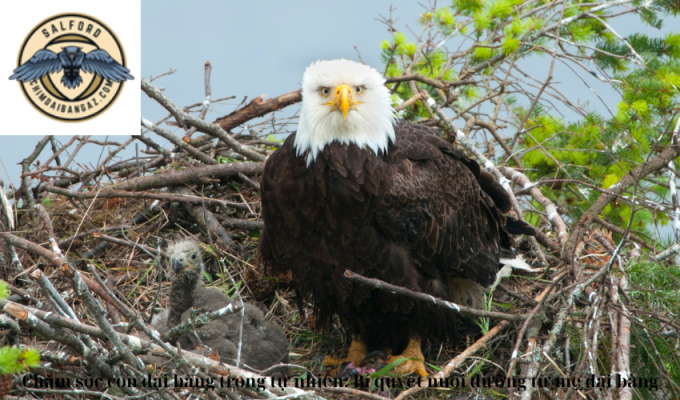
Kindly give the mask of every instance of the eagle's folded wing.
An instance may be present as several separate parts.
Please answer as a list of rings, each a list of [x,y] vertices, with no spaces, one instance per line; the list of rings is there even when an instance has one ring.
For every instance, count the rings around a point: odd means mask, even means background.
[[[382,232],[396,242],[407,248],[422,272],[433,279],[445,276],[467,278],[486,286],[493,282],[498,268],[502,243],[507,235],[502,232],[505,219],[490,196],[483,190],[478,181],[479,171],[478,165],[453,148],[449,143],[430,133],[428,128],[419,125],[401,124],[398,129],[405,131],[397,135],[398,140],[391,152],[391,162],[397,170],[394,185],[384,198],[376,213],[376,219]]]

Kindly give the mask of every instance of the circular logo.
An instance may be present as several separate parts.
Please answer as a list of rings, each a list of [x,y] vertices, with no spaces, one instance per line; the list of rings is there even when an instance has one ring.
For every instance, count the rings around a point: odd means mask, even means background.
[[[125,81],[134,79],[127,68],[123,48],[113,32],[99,20],[83,14],[70,13],[57,15],[49,18],[37,25],[25,39],[18,56],[17,67],[10,78],[18,81],[26,97],[33,106],[47,116],[60,121],[69,122],[84,121],[100,114],[113,104],[121,90]]]

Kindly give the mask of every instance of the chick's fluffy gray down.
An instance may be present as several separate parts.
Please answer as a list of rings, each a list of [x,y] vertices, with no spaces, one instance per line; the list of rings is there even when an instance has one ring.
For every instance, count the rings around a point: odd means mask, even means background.
[[[192,308],[199,310],[199,314],[218,310],[236,302],[217,289],[200,287],[202,282],[203,267],[199,247],[195,241],[180,241],[169,246],[167,252],[169,256],[169,263],[172,267],[174,262],[185,263],[189,262],[197,264],[197,268],[178,268],[174,277],[168,297],[169,309],[154,317],[151,325],[162,333],[172,327],[167,317],[180,314],[182,323],[190,318]],[[281,362],[287,362],[288,354],[288,344],[286,336],[279,327],[266,321],[262,312],[252,304],[245,304],[242,341],[241,363],[258,370],[263,370]],[[224,363],[235,364],[239,337],[239,328],[241,321],[241,313],[237,312],[212,321],[208,324],[182,335],[177,341],[183,349],[205,355],[216,354]],[[191,254],[197,254],[197,259],[191,261]]]

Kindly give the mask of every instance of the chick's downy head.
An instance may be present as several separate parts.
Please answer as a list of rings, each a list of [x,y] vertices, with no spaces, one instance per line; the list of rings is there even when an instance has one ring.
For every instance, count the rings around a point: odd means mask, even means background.
[[[175,274],[179,277],[186,275],[192,275],[197,274],[199,277],[202,272],[202,255],[198,243],[192,240],[182,240],[169,245],[167,251],[169,265]]]

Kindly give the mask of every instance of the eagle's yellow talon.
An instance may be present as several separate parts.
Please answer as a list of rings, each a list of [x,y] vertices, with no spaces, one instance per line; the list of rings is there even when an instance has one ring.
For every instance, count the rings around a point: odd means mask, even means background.
[[[413,338],[409,340],[408,345],[400,355],[393,355],[388,358],[385,364],[388,365],[401,358],[409,358],[396,366],[392,371],[394,373],[401,376],[406,375],[410,373],[415,372],[424,378],[429,375],[426,370],[424,362],[424,357],[421,350],[421,340]],[[410,360],[413,358],[418,360]]]
[[[423,377],[425,377],[429,375],[425,368],[424,361],[418,360],[419,361],[411,360],[406,360],[390,371],[400,376],[403,376],[414,372]],[[402,353],[402,355],[389,357],[387,363],[385,364],[389,364],[400,358],[406,357]]]
[[[346,362],[354,362],[354,364],[358,366],[362,361],[365,357],[367,353],[367,349],[365,344],[357,340],[353,339],[349,349],[347,357],[343,359],[338,359],[330,356],[326,356],[324,360],[324,367],[336,367],[331,372],[331,374],[335,374],[338,372],[341,365]]]

